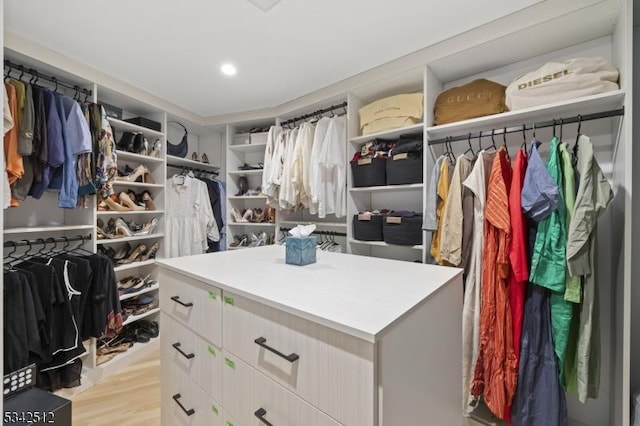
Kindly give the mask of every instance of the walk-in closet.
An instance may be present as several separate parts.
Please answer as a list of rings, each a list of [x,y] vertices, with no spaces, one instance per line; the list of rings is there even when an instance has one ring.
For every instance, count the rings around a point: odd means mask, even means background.
[[[2,234],[3,424],[287,426],[507,426],[630,426],[640,424],[640,328],[637,323],[640,234],[633,189],[638,180],[634,106],[638,91],[640,7],[631,0],[536,0],[465,2],[337,2],[310,4],[285,0],[261,0],[178,3],[168,1],[102,4],[74,0],[66,5],[24,0],[2,4],[4,84]]]

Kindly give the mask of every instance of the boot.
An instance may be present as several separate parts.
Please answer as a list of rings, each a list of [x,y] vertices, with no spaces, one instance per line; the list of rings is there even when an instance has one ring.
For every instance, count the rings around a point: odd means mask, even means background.
[[[237,196],[242,196],[248,191],[249,187],[248,178],[244,175],[240,175],[238,183],[239,192],[234,195]]]

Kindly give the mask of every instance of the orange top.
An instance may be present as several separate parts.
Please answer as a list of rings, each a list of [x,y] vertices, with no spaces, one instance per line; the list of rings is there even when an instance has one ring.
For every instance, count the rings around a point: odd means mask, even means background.
[[[18,150],[18,142],[19,126],[17,121],[18,113],[17,99],[15,87],[9,83],[5,83],[5,87],[7,92],[10,111],[15,123],[13,127],[4,137],[4,150],[5,154],[6,168],[8,175],[9,183],[12,184],[24,175],[24,170],[22,156],[19,155]]]

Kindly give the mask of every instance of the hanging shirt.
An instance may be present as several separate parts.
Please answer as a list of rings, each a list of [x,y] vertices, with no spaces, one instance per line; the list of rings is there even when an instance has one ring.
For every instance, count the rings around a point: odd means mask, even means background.
[[[283,129],[279,126],[271,126],[268,133],[267,142],[265,149],[265,154],[263,162],[263,169],[261,187],[263,193],[269,197],[273,197],[273,188],[269,182],[269,178],[273,164],[273,159],[276,148],[276,142]]]
[[[330,122],[320,152],[318,162],[318,166],[320,170],[320,188],[318,206],[318,214],[319,218],[323,218],[332,213],[337,217],[342,217],[346,215],[346,118],[342,116],[330,118]]]
[[[428,186],[426,198],[426,206],[423,219],[423,229],[429,231],[433,231],[437,230],[437,212],[438,198],[437,189],[442,162],[447,158],[443,155],[436,159]]]
[[[571,155],[568,151],[566,143],[561,143],[559,149],[562,163],[563,183],[563,188],[565,205],[566,219],[566,228],[570,229],[571,220],[575,206],[576,191],[575,182],[575,177]],[[581,303],[582,289],[580,277],[573,277],[567,272],[566,281],[565,300],[576,303]]]
[[[64,108],[64,98],[68,99],[72,102],[77,105],[74,101],[59,94],[55,93],[56,110],[60,119],[64,146],[64,161],[62,169],[62,179],[58,203],[59,208],[65,208],[72,209],[76,207],[78,194],[78,183],[76,171],[77,163],[77,154],[82,152],[86,152],[87,145],[90,145],[90,139],[72,142],[71,138],[77,136],[74,134],[70,134],[69,131],[82,133],[82,131],[76,117],[69,120]],[[68,128],[70,123],[73,128]],[[82,151],[76,153],[75,151]]]
[[[18,136],[17,103],[15,87],[9,83],[5,83],[5,88],[7,96],[10,114],[14,125],[4,134],[4,152],[6,164],[6,171],[8,176],[8,180],[10,185],[20,178],[21,178],[24,172],[23,162],[22,158],[18,152]]]
[[[440,255],[441,259],[454,266],[459,266],[462,260],[463,236],[463,188],[462,183],[468,176],[472,167],[472,160],[461,154],[457,159],[443,212],[442,223],[442,233],[440,236]]]
[[[531,152],[523,186],[521,201],[523,211],[534,221],[539,222],[555,211],[559,203],[559,189],[549,174],[545,165],[539,154],[537,149],[540,144],[536,139],[531,144]]]
[[[509,205],[511,232],[511,244],[509,250],[509,257],[512,269],[509,287],[509,296],[512,319],[514,350],[517,367],[520,356],[520,345],[526,290],[529,275],[527,247],[528,243],[528,230],[526,219],[522,212],[521,196],[528,159],[527,152],[521,149],[517,152],[513,170],[513,177],[509,194]]]
[[[484,214],[486,202],[486,195],[490,168],[496,154],[481,151],[469,176],[463,183],[474,195],[474,215],[473,229],[475,237],[473,243],[469,267],[469,273],[466,278],[464,294],[462,327],[463,339],[463,411],[468,414],[474,410],[471,404],[473,399],[470,389],[478,358],[480,343],[480,311],[482,281]]]
[[[35,109],[33,99],[32,89],[30,84],[25,84],[25,98],[24,107],[22,111],[19,139],[19,144],[22,155],[30,155],[34,152],[35,148],[33,144],[33,136],[35,120]]]
[[[594,156],[593,145],[588,137],[581,135],[578,140],[578,147],[576,171],[579,178],[575,207],[568,232],[566,256],[570,276],[582,276],[584,281],[584,293],[579,326],[580,332],[575,363],[576,371],[568,372],[567,388],[571,392],[577,394],[580,401],[585,402],[587,398],[596,398],[598,394],[600,369],[598,317],[595,261],[597,222],[613,198],[613,191]]]
[[[267,205],[277,208],[278,206],[279,193],[281,184],[281,177],[283,169],[284,160],[289,132],[287,129],[277,134],[277,138],[275,142],[274,150],[269,172],[269,176],[267,178]]]
[[[430,253],[436,263],[442,265],[443,263],[440,253],[440,240],[442,232],[442,221],[446,198],[447,200],[450,185],[449,172],[449,162],[445,160],[441,164],[440,173],[437,185],[437,190],[438,200],[436,212],[437,222],[437,228],[432,237]]]
[[[300,127],[297,137],[292,165],[291,179],[296,189],[297,198],[304,208],[309,208],[310,204],[310,199],[309,164],[312,161],[311,156],[311,151],[313,147],[313,139],[315,131],[315,126],[310,123],[303,123]]]
[[[488,188],[485,212],[484,244],[482,275],[480,333],[480,350],[471,391],[474,396],[482,395],[487,406],[496,417],[503,419],[507,408],[511,405],[515,391],[517,379],[516,363],[513,348],[513,329],[507,287],[510,272],[509,255],[509,247],[511,234],[508,199],[512,176],[512,172],[505,148],[501,147],[498,151],[492,165]]]
[[[7,170],[7,167],[5,159],[5,148],[0,152],[1,158],[1,164],[3,168],[2,173],[3,199],[3,210],[10,206],[11,200],[11,192]],[[3,125],[4,137],[6,138],[8,133],[10,132],[14,125],[13,117],[11,113],[6,86],[4,87],[3,108]]]
[[[311,197],[311,200],[309,208],[311,214],[317,214],[319,201],[321,182],[323,178],[323,174],[319,166],[319,158],[327,131],[331,120],[327,117],[323,117],[317,122],[313,139],[313,144],[311,152],[311,161],[309,165],[309,181]]]
[[[282,173],[279,181],[280,185],[279,194],[279,205],[280,209],[285,210],[294,209],[297,204],[297,197],[296,188],[292,180],[292,165],[294,157],[294,153],[297,141],[297,136],[299,132],[299,128],[294,128],[289,134],[287,141],[286,148],[283,155]]]

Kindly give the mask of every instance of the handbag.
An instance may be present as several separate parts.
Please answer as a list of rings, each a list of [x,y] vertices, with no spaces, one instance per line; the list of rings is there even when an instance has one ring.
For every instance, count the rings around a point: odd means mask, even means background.
[[[496,114],[504,112],[508,110],[505,104],[505,91],[506,87],[498,83],[484,79],[478,79],[461,86],[451,88],[439,94],[435,102],[433,125],[439,125]]]
[[[187,156],[188,150],[188,132],[185,126],[180,123],[173,121],[168,122],[177,124],[183,128],[184,132],[181,141],[177,144],[172,144],[167,138],[167,154],[173,156],[183,158]]]

